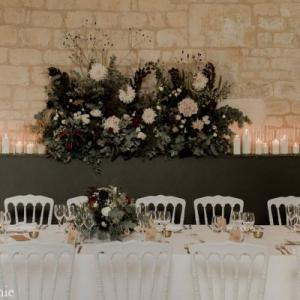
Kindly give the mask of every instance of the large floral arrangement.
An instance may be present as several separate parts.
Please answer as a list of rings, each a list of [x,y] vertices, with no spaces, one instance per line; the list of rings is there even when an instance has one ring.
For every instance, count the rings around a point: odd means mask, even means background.
[[[137,219],[135,204],[134,200],[125,193],[121,192],[117,187],[111,186],[104,188],[91,188],[88,195],[88,202],[84,204],[81,209],[86,212],[86,209],[93,214],[96,228],[98,228],[98,235],[100,239],[106,238],[115,239],[119,238],[123,234],[132,232],[137,225],[138,224]]]
[[[214,65],[210,62],[204,63],[200,55],[192,56],[188,64],[180,63],[170,67],[159,62],[149,62],[140,67],[130,76],[118,69],[115,56],[108,56],[103,47],[101,54],[101,60],[95,58],[96,49],[92,47],[91,56],[83,55],[84,51],[78,45],[81,37],[69,35],[67,39],[72,41],[73,47],[72,57],[79,67],[67,72],[51,66],[48,71],[51,80],[48,89],[47,107],[43,111],[36,115],[37,124],[43,124],[41,131],[43,141],[47,147],[48,153],[56,159],[68,162],[75,158],[80,159],[100,170],[100,163],[102,158],[109,158],[114,159],[120,156],[126,159],[134,157],[145,157],[152,158],[158,156],[174,157],[216,155],[229,153],[231,149],[231,139],[233,135],[230,125],[237,122],[240,127],[249,120],[242,112],[227,105],[219,106],[220,102],[228,96],[230,89],[229,83],[222,83],[222,78],[217,78]],[[154,84],[150,87],[144,84],[150,78],[154,78]],[[111,44],[107,40],[105,45]]]

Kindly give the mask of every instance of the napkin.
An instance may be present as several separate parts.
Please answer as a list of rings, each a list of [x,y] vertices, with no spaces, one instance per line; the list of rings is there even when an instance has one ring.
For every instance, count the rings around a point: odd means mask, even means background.
[[[10,237],[15,240],[18,241],[26,241],[30,240],[30,239],[23,235],[19,235],[21,234],[17,235],[11,235]]]
[[[37,228],[37,224],[36,222],[32,223],[25,223],[21,222],[14,225],[8,225],[7,228],[7,232],[22,232],[26,231],[26,232],[35,230]]]

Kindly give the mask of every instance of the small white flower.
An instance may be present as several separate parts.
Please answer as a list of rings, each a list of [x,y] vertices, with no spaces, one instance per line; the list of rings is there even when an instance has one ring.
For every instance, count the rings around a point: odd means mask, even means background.
[[[102,115],[101,111],[98,109],[94,109],[90,111],[90,115],[94,117],[101,117]]]
[[[140,131],[137,135],[137,138],[143,140],[145,140],[147,136],[146,135],[145,133],[141,132]]]
[[[216,137],[217,137],[217,133],[213,133],[213,136]]]
[[[126,114],[124,114],[123,117],[123,119],[127,121],[131,119],[130,115]]]
[[[139,132],[141,132],[141,128],[139,127],[137,127],[136,130],[137,134]]]
[[[197,120],[192,123],[192,127],[194,130],[198,130],[201,131],[203,129],[204,123],[202,120],[197,119]]]
[[[94,63],[89,71],[89,73],[90,77],[96,81],[100,81],[104,79],[107,75],[107,68],[103,65],[99,63]]]
[[[183,125],[178,126],[182,129],[183,127],[184,129],[184,125]]]
[[[177,92],[180,93],[182,92],[182,89],[181,88],[177,88]]]
[[[65,122],[67,121],[63,120],[60,122],[64,125],[67,123]]]
[[[201,72],[197,73],[194,77],[194,80],[192,84],[193,88],[197,91],[199,91],[203,90],[206,86],[208,82],[208,78],[203,74]]]
[[[157,107],[156,105],[156,109],[160,111],[161,110],[161,106],[158,105]]]
[[[57,121],[59,116],[57,115],[59,114],[55,114],[55,116],[53,118],[54,121]]]
[[[89,114],[84,114],[82,115],[81,116],[81,120],[83,124],[89,124],[90,122],[89,116],[90,118]]]
[[[156,116],[157,116],[155,112],[152,108],[149,108],[145,109],[142,115],[142,117],[143,121],[147,124],[152,124],[155,120]]]
[[[213,130],[216,130],[217,128],[218,127],[214,125],[212,126]]]
[[[103,227],[107,227],[107,225],[103,220],[101,223],[102,228]]]
[[[163,86],[159,86],[158,90],[159,88],[159,92],[160,90],[161,92],[165,89],[164,88]]]
[[[224,115],[223,113],[222,118],[225,119],[226,117],[225,113]]]
[[[122,102],[127,104],[131,103],[134,99],[136,94],[134,89],[129,85],[128,84],[125,90],[121,89],[119,91],[119,98]]]
[[[177,98],[178,94],[176,91],[174,94]]]
[[[97,208],[99,206],[98,203],[99,202],[94,202],[93,207],[93,208]]]
[[[202,119],[205,125],[209,125],[210,123],[210,121],[209,116],[205,115],[207,116],[203,116]]]
[[[114,133],[118,133],[120,129],[119,127],[120,121],[120,119],[115,116],[110,116],[112,117],[107,118],[104,123],[104,129],[112,129]]]
[[[186,122],[185,118],[184,120],[183,118],[181,121],[182,124],[185,124]]]
[[[102,207],[101,213],[103,216],[108,217],[109,213],[111,210],[112,209],[108,206],[103,208]]]
[[[178,129],[175,125],[172,129],[173,134],[174,133],[177,133],[178,131]]]
[[[178,121],[182,120],[181,119],[181,115],[176,115],[175,119]]]
[[[71,99],[69,99],[69,103],[72,103],[74,101]]]
[[[183,100],[179,102],[178,107],[179,112],[184,116],[186,117],[190,117],[198,112],[198,106],[197,104],[193,99],[189,98],[184,98]]]

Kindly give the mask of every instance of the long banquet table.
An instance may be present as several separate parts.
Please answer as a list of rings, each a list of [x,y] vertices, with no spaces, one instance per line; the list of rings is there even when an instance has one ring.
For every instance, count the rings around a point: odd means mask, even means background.
[[[295,255],[283,255],[275,248],[276,244],[284,243],[285,239],[296,241],[300,241],[300,234],[291,231],[283,226],[264,226],[264,235],[262,239],[256,239],[250,234],[246,242],[267,246],[270,251],[270,257],[266,287],[265,300],[292,300],[296,299],[297,275],[297,261]],[[228,233],[215,233],[206,226],[192,226],[192,229],[186,229],[179,233],[173,233],[171,237],[165,240],[173,247],[173,254],[170,283],[169,296],[169,300],[194,299],[193,292],[191,269],[191,260],[185,249],[186,245],[190,245],[199,241],[212,242],[220,242],[228,240]],[[72,285],[71,300],[78,300],[87,299],[92,300],[100,299],[97,294],[96,283],[96,272],[93,254],[94,244],[83,244],[81,252],[75,256]],[[54,224],[46,229],[40,231],[38,241],[49,241],[66,242],[66,235],[57,233],[57,229]],[[295,252],[295,246],[288,246],[291,252]],[[18,243],[23,242],[16,242],[11,239],[11,242]]]

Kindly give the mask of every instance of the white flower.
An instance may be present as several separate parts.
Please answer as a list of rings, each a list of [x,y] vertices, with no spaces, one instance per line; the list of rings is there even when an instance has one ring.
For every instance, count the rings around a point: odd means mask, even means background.
[[[181,119],[181,115],[176,115],[175,119],[178,121],[182,120]]]
[[[103,220],[101,223],[102,228],[103,227],[107,227],[107,225]]]
[[[89,71],[89,73],[90,77],[96,81],[100,81],[104,79],[107,75],[107,68],[103,65],[99,63],[94,63]]]
[[[53,118],[54,121],[57,121],[59,116],[57,115],[59,114],[55,114],[55,116]]]
[[[101,213],[103,216],[108,217],[109,213],[111,210],[112,209],[108,206],[103,208],[102,207]]]
[[[98,109],[94,109],[90,111],[90,115],[94,117],[101,117],[102,115],[101,111]]]
[[[193,99],[189,98],[184,98],[180,103],[179,101],[178,108],[180,113],[186,117],[190,117],[198,112],[198,106],[196,102]]]
[[[183,125],[178,126],[182,129],[183,127],[184,129],[184,125]]]
[[[217,126],[214,125],[212,126],[213,130],[217,130]]]
[[[184,120],[183,118],[181,121],[182,124],[185,124],[186,122],[185,118]]]
[[[90,118],[89,114],[84,114],[82,115],[81,116],[81,120],[83,124],[89,124],[90,122],[89,116]]]
[[[123,119],[127,121],[131,119],[130,115],[126,114],[124,114],[123,117]]]
[[[205,115],[207,116],[203,116],[202,118],[202,122],[203,121],[205,125],[209,125],[210,123],[209,116]]]
[[[155,111],[153,109],[149,108],[145,109],[142,115],[142,117],[143,121],[147,124],[152,124],[154,122],[156,115]]]
[[[177,133],[178,132],[178,128],[174,126],[172,129],[172,131],[173,133]]]
[[[67,123],[65,122],[67,121],[63,120],[60,122],[64,125]]]
[[[181,88],[177,88],[177,92],[180,93],[182,92],[182,89]]]
[[[119,89],[119,98],[122,102],[127,104],[131,103],[134,99],[136,94],[134,89],[129,85],[127,85],[126,90]]]
[[[208,82],[208,78],[200,72],[198,73],[194,76],[194,80],[192,84],[193,88],[197,91],[203,90],[206,86]]]
[[[161,110],[161,106],[157,105],[156,108],[156,109],[160,111]]]
[[[145,133],[141,132],[140,131],[137,135],[137,138],[143,140],[145,140],[147,136],[146,135]]]
[[[137,134],[139,132],[141,132],[141,128],[139,127],[137,127],[136,130]]]
[[[118,133],[120,129],[119,127],[120,123],[120,119],[115,116],[110,116],[112,117],[107,118],[104,123],[104,129],[112,129],[114,133]]]
[[[93,207],[93,208],[97,208],[99,206],[98,202],[94,202]]]
[[[202,120],[197,119],[197,120],[192,123],[192,127],[193,129],[201,131],[203,129],[204,123]]]
[[[226,117],[225,113],[224,115],[223,113],[222,118],[225,119]]]
[[[160,90],[161,92],[165,89],[164,88],[163,86],[159,86],[158,90],[159,88],[159,92]]]
[[[217,137],[217,133],[213,133],[213,136],[216,137]]]

